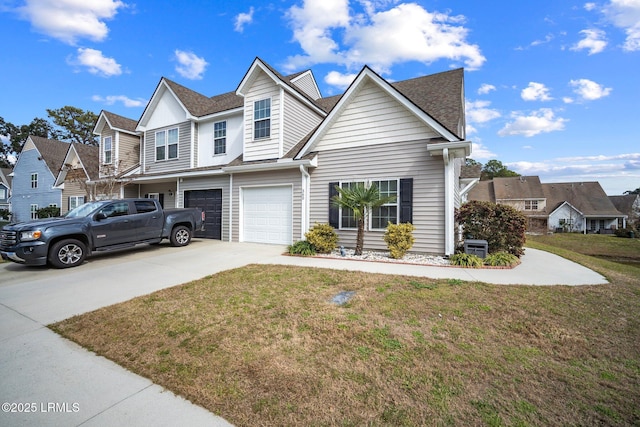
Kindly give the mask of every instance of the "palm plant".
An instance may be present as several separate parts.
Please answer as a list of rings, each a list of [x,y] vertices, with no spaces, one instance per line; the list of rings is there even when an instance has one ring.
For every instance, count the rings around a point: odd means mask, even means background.
[[[353,213],[355,219],[357,223],[357,235],[355,251],[355,255],[361,255],[363,250],[365,225],[371,210],[381,206],[395,201],[395,196],[381,196],[378,187],[374,184],[367,186],[363,183],[359,182],[349,187],[343,188],[336,186],[338,194],[332,198],[332,202],[335,206],[344,209],[350,209]]]

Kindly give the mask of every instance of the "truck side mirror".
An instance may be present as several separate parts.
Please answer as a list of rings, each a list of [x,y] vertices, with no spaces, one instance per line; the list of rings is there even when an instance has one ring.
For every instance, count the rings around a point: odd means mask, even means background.
[[[97,212],[99,213],[95,214],[94,219],[97,221],[103,220],[107,218],[107,215],[103,212]]]

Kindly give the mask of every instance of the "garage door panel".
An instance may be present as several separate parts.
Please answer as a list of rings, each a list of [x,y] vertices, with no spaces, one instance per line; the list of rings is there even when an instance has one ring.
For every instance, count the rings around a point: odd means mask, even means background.
[[[221,234],[222,228],[222,190],[219,189],[215,190],[195,190],[185,191],[184,196],[184,207],[199,207],[205,211],[205,232],[196,231],[195,237],[209,238],[221,240],[222,236]]]
[[[292,190],[290,186],[275,186],[269,187],[243,188],[243,240],[249,242],[281,244],[290,244],[292,240]]]

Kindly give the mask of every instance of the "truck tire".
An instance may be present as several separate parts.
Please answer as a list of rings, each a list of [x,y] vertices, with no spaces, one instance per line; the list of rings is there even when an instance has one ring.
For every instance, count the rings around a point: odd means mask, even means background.
[[[75,239],[66,239],[57,242],[50,248],[48,260],[49,260],[50,264],[57,268],[66,268],[78,266],[83,262],[86,257],[86,247],[84,243]]]
[[[178,247],[185,246],[189,244],[191,239],[191,231],[185,226],[177,226],[172,229],[170,237],[170,242],[172,246]]]

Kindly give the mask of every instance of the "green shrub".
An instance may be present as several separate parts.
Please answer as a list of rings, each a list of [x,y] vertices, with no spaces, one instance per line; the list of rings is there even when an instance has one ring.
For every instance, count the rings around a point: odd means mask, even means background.
[[[316,251],[313,245],[309,242],[305,240],[300,241],[296,242],[288,247],[289,254],[294,255],[311,256],[316,254]]]
[[[623,237],[627,238],[631,237],[631,233],[635,233],[632,227],[627,227],[625,228],[619,228],[614,231],[616,232],[614,232],[617,237]]]
[[[44,218],[59,217],[60,215],[60,208],[58,207],[53,206],[49,206],[47,207],[41,208],[36,211],[37,213],[37,217],[40,218]]]
[[[332,250],[336,248],[338,240],[338,236],[333,227],[327,223],[316,223],[305,235],[308,242],[312,244],[318,253],[331,253]]]
[[[487,240],[489,253],[502,252],[507,252],[519,257],[524,253],[523,247],[525,242],[526,216],[511,206],[482,201],[470,201],[461,206],[456,213],[456,221],[463,226],[465,236],[474,239]]]
[[[0,221],[4,220],[8,220],[9,218],[10,213],[8,209],[0,209]]]
[[[518,261],[518,257],[512,254],[505,252],[495,252],[497,253],[490,254],[485,257],[483,261],[484,265],[491,266],[502,266],[509,267],[515,265]]]
[[[413,245],[415,240],[412,233],[415,228],[411,223],[394,224],[389,222],[388,224],[383,238],[389,249],[391,258],[398,259],[403,258],[406,253]]]
[[[475,268],[479,268],[483,266],[483,261],[481,258],[474,254],[461,253],[457,253],[450,257],[450,261],[451,265],[463,267]]]

